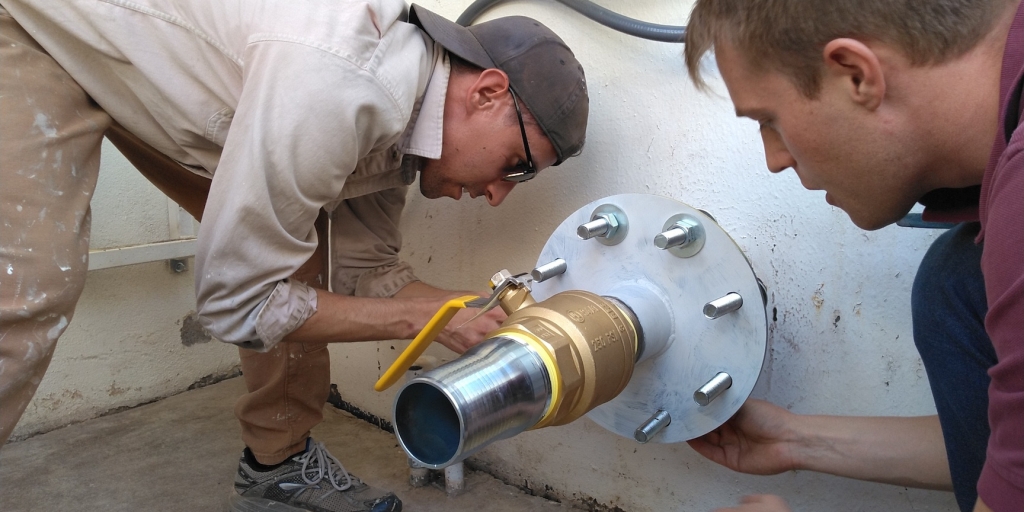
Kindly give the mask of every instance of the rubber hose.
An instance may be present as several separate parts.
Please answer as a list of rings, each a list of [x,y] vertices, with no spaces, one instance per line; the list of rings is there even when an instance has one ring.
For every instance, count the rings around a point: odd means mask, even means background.
[[[655,24],[630,18],[602,7],[588,0],[556,0],[564,5],[603,25],[626,34],[645,39],[663,42],[680,43],[684,41],[685,37],[686,27]],[[487,9],[507,0],[476,0],[457,18],[457,23],[463,26],[468,26]]]

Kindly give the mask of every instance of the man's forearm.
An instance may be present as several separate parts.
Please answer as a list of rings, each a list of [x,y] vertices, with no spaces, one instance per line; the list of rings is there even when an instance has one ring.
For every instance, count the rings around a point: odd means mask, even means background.
[[[792,452],[800,468],[853,478],[904,486],[944,490],[953,490],[940,424],[937,416],[915,417],[861,417],[805,416],[798,427],[800,440]]]
[[[421,281],[413,281],[408,284],[395,293],[393,297],[398,298],[446,298],[456,293],[452,291],[440,289],[427,284]]]
[[[413,281],[399,290],[393,297],[398,298],[418,298],[449,299],[465,295],[474,295],[474,292],[448,290],[435,287],[421,281]]]
[[[340,295],[317,289],[317,311],[297,329],[286,336],[283,341],[288,342],[348,342],[399,339],[412,339],[437,309],[437,301],[424,298],[365,298]]]

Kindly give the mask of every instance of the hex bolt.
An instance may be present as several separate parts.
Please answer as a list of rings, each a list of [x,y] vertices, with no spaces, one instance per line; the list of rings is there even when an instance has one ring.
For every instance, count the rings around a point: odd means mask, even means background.
[[[615,218],[608,216],[599,216],[599,217],[579,226],[577,230],[578,237],[583,240],[588,240],[597,237],[607,237],[611,235],[614,228],[613,223]]]
[[[167,261],[169,262],[170,268],[173,273],[182,273],[188,270],[188,266],[186,260],[182,259],[171,259]]]
[[[717,319],[729,313],[739,310],[743,304],[743,299],[738,293],[730,292],[724,296],[708,303],[704,305],[703,310],[704,316],[709,319]]]
[[[707,235],[703,225],[700,220],[692,215],[683,213],[672,216],[663,224],[662,232],[654,237],[654,245],[659,249],[666,250],[672,255],[683,258],[692,257],[701,251],[705,243]]]
[[[548,263],[540,266],[539,266],[531,271],[531,276],[535,282],[543,282],[551,278],[564,273],[567,269],[567,263],[562,258],[558,258]]]
[[[660,249],[667,249],[671,247],[676,247],[683,246],[692,242],[689,229],[685,226],[679,226],[656,235],[654,241],[654,245]]]
[[[729,388],[732,384],[732,379],[730,375],[724,372],[720,372],[694,393],[693,397],[695,402],[701,406],[707,406]]]
[[[671,418],[669,413],[664,410],[658,410],[655,414],[635,430],[634,435],[635,440],[640,443],[646,443],[651,440],[654,436],[671,423]]]
[[[628,233],[628,219],[624,211],[612,204],[604,204],[595,209],[591,216],[589,221],[578,226],[577,231],[578,237],[583,240],[593,239],[604,245],[613,246],[623,241]]]
[[[492,275],[490,281],[490,285],[492,289],[496,288],[504,282],[512,278],[513,277],[510,272],[506,269],[502,269],[502,270]]]

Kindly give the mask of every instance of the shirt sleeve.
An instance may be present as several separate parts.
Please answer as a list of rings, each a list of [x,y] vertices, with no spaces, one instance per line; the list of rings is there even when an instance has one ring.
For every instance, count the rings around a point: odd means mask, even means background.
[[[346,200],[342,202],[332,214],[331,231],[331,273],[332,289],[335,293],[367,297],[390,297],[410,283],[418,280],[410,266],[399,258],[402,241],[399,223],[402,210],[405,204],[407,187],[398,187]]]
[[[337,198],[358,161],[373,148],[392,144],[403,131],[413,101],[401,101],[366,68],[325,49],[296,42],[270,39],[250,43],[246,49],[242,93],[214,178],[201,227],[196,258],[196,290],[199,316],[204,327],[220,340],[257,349],[268,349],[302,324],[316,309],[316,293],[304,284],[286,279],[310,257],[318,243],[314,222],[321,207]]]
[[[985,464],[978,484],[979,497],[995,512],[1018,511],[1024,502],[1024,124],[1016,131],[994,174],[990,193],[982,262],[989,308],[985,322],[999,361],[988,371],[991,378],[989,390],[989,421],[991,429]]]

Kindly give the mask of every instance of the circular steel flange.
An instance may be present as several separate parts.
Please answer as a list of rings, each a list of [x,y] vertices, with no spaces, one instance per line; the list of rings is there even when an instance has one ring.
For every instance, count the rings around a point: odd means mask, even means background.
[[[587,416],[610,431],[629,438],[659,410],[668,411],[672,422],[650,441],[673,444],[698,437],[720,426],[737,411],[754,387],[764,361],[767,337],[767,319],[757,279],[747,260],[732,238],[703,212],[666,197],[644,194],[613,195],[584,206],[565,219],[551,235],[538,258],[539,265],[561,257],[568,264],[565,273],[533,286],[533,294],[538,301],[565,290],[584,290],[611,297],[626,283],[655,289],[671,313],[671,332],[666,349],[638,363],[627,387],[615,398],[591,411]],[[684,213],[700,220],[706,237],[702,251],[684,260],[654,246],[653,241],[665,226],[665,219]],[[588,221],[596,205],[613,204],[629,216],[630,229],[623,242],[613,246],[589,243],[576,237],[576,227]],[[712,321],[703,315],[704,305],[731,292],[737,293],[746,299],[742,308]],[[707,406],[696,404],[693,393],[722,371],[732,377],[732,385]]]

